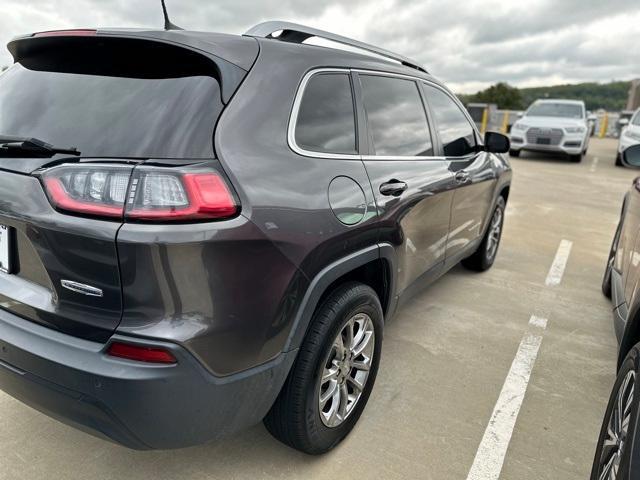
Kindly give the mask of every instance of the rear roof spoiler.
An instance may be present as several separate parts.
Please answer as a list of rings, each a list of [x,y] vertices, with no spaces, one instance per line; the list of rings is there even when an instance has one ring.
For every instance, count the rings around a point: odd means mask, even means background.
[[[153,31],[138,29],[100,30],[77,29],[43,32],[16,37],[10,41],[7,47],[16,62],[50,48],[66,45],[73,46],[74,42],[95,41],[98,37],[102,41],[109,38],[153,42],[183,48],[199,54],[211,60],[219,71],[222,90],[222,101],[227,104],[255,60],[259,51],[257,42],[236,35],[212,34],[196,32],[174,31]]]

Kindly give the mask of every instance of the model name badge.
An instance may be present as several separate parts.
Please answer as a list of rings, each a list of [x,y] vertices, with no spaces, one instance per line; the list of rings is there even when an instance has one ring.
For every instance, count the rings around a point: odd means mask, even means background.
[[[96,297],[103,297],[103,290],[84,284],[68,280],[61,280],[61,284],[64,288],[74,292],[89,296]]]

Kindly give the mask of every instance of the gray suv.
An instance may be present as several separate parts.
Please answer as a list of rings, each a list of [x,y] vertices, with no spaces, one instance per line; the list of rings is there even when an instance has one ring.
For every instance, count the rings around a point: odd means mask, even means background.
[[[488,269],[496,257],[511,180],[507,137],[490,132],[482,138],[457,98],[415,62],[375,47],[299,25],[267,21],[242,36],[174,30],[82,30],[43,32],[16,38],[7,45],[16,62],[0,78],[0,388],[25,403],[71,425],[135,449],[169,449],[202,443],[264,420],[269,431],[282,442],[311,454],[326,452],[347,436],[366,406],[380,362],[384,326],[404,300],[460,262],[476,272]],[[337,48],[303,44],[310,37],[322,37]]]

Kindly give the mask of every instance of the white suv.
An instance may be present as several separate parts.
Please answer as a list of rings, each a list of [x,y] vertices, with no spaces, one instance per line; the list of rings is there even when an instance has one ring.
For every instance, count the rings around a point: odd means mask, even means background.
[[[545,99],[534,102],[517,122],[513,125],[510,138],[511,142],[511,155],[517,157],[522,150],[565,153],[574,162],[580,162],[588,149],[589,141],[589,131],[585,105],[583,101]]]
[[[623,129],[619,138],[618,150],[616,160],[616,166],[623,166],[621,155],[626,149],[633,145],[640,144],[640,108],[634,114],[628,124],[628,126]]]

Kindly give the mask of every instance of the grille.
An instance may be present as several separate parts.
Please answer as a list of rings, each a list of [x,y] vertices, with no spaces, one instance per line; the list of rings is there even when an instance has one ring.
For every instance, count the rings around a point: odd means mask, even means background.
[[[563,137],[563,129],[553,128],[546,129],[542,128],[530,128],[527,132],[526,136],[527,138],[527,142],[531,144],[546,145],[556,146],[560,144]]]

